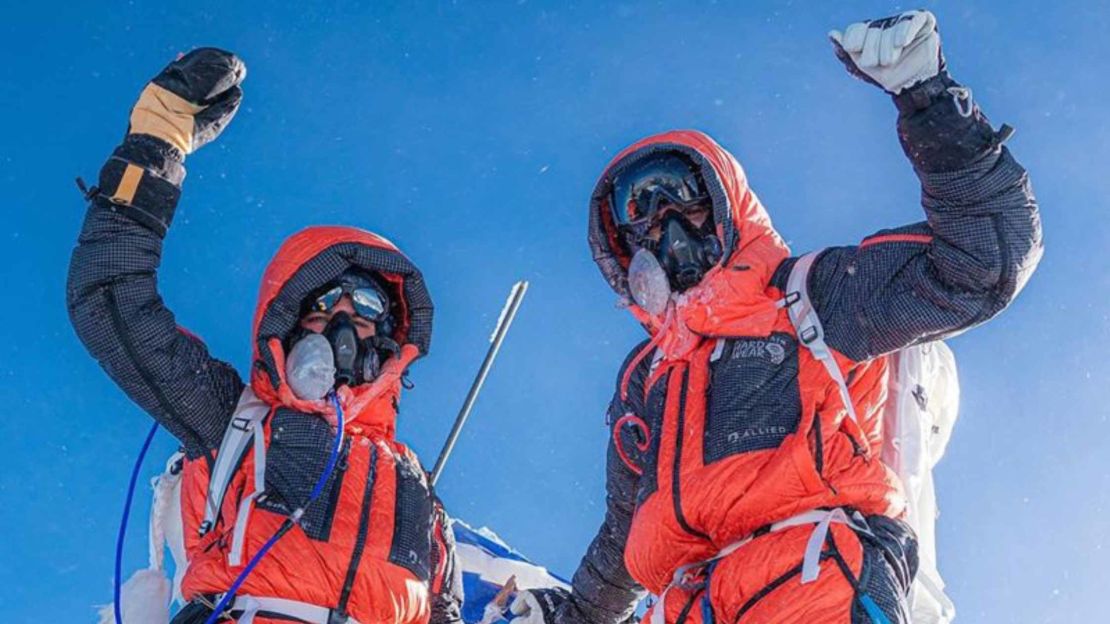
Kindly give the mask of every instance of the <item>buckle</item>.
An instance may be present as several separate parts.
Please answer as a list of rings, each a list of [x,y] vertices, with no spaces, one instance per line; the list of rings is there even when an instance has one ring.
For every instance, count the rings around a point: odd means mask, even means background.
[[[808,345],[820,338],[820,333],[815,325],[803,328],[798,336],[802,343]]]

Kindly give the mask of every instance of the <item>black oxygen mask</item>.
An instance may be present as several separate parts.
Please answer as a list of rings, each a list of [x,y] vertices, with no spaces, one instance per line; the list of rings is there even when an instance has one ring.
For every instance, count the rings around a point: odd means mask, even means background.
[[[664,216],[660,225],[662,233],[655,249],[655,254],[675,291],[682,292],[698,284],[709,270],[720,261],[722,254],[720,241],[712,230],[712,219],[707,220],[702,229],[696,228],[684,215],[677,211],[670,211]]]
[[[322,333],[331,345],[334,356],[335,376],[335,383],[336,387],[344,385],[352,386],[358,383],[360,364],[360,343],[356,327],[348,313],[340,311],[333,315]]]

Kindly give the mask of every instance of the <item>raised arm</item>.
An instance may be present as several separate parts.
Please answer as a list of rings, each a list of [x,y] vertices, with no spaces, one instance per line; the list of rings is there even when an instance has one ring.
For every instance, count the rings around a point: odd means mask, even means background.
[[[246,67],[232,54],[206,47],[194,51],[170,64],[144,89],[131,114],[128,134],[101,170],[69,268],[66,300],[71,321],[84,345],[119,386],[184,444],[188,453],[194,457],[218,446],[244,384],[232,366],[211,357],[202,341],[179,327],[158,293],[156,273],[161,258],[163,238],[172,220],[184,176],[184,156],[217,136],[235,114],[242,94],[238,86]]]
[[[897,125],[900,141],[921,182],[926,221],[874,234],[857,246],[832,248],[822,253],[809,275],[809,290],[831,346],[857,362],[915,343],[953,335],[990,319],[1010,303],[1029,279],[1042,254],[1040,221],[1027,173],[1002,144],[1010,130],[994,131],[967,89],[948,76],[932,14],[913,10],[899,16],[857,24],[832,35],[839,55],[851,72],[891,93],[899,112]],[[790,261],[778,270],[776,281],[783,280],[791,267]]]

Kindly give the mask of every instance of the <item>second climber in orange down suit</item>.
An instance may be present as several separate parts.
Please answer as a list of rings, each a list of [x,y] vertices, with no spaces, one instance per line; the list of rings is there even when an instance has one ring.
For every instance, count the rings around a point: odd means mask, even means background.
[[[607,516],[573,578],[573,590],[522,591],[513,602],[514,624],[618,623],[629,619],[646,590],[663,597],[648,614],[657,622],[908,624],[906,597],[917,563],[915,535],[899,518],[905,505],[898,479],[877,457],[889,353],[912,344],[950,336],[989,320],[1009,304],[1028,280],[1041,255],[1041,233],[1035,201],[1026,175],[971,98],[947,73],[933,15],[913,10],[894,17],[856,24],[832,36],[837,54],[852,73],[890,92],[898,109],[898,137],[921,182],[925,221],[868,235],[860,244],[824,250],[811,268],[807,286],[859,419],[852,420],[829,372],[802,346],[789,318],[786,280],[795,262],[733,156],[704,133],[677,130],[646,138],[626,148],[607,166],[590,199],[589,243],[603,275],[650,335],[622,364],[608,413]],[[811,557],[805,547],[823,518],[837,512],[852,522],[834,521]],[[683,570],[689,583],[671,582]],[[808,562],[817,574],[804,579]]]

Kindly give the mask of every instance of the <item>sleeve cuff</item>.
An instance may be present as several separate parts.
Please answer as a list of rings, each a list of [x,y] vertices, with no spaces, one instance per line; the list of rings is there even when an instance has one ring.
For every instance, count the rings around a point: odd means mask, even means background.
[[[899,111],[898,124],[899,139],[906,154],[919,172],[934,173],[960,170],[998,148],[1011,131],[1005,125],[1002,132],[996,133],[973,99],[970,89],[962,86],[943,71],[938,75],[908,89],[893,98]]]
[[[164,237],[171,223],[181,192],[181,186],[185,173],[180,152],[165,142],[152,136],[137,134],[128,136],[103,166],[100,172],[96,205],[125,215],[155,232],[160,237]]]

